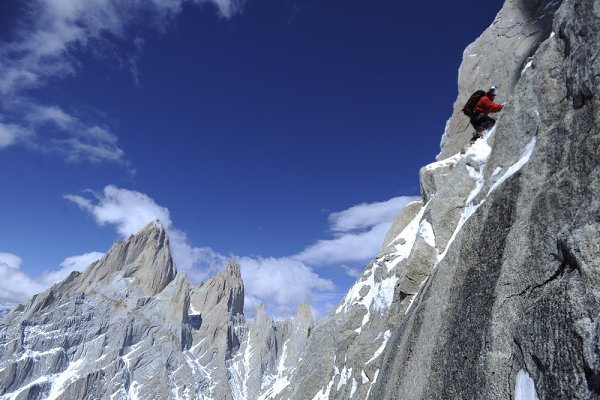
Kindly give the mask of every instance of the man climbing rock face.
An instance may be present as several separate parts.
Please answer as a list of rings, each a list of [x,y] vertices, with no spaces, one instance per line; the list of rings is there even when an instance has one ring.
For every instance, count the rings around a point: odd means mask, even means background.
[[[472,145],[478,138],[483,137],[483,131],[491,129],[497,121],[489,116],[490,113],[495,113],[501,111],[504,106],[503,104],[499,104],[493,103],[497,93],[497,88],[493,85],[479,100],[476,104],[470,117],[470,121],[475,129],[473,136],[470,142]]]

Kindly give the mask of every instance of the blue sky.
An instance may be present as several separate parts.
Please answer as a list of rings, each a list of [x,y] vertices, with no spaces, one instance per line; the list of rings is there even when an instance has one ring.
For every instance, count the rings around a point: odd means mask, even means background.
[[[0,304],[20,301],[105,252],[113,242],[139,229],[148,219],[160,217],[176,242],[176,262],[196,282],[216,272],[230,255],[240,258],[247,289],[248,313],[252,313],[259,301],[266,301],[270,313],[286,317],[300,300],[308,300],[321,315],[337,302],[377,249],[393,216],[419,192],[418,169],[433,160],[456,94],[457,72],[464,48],[490,24],[503,2],[443,2],[267,0],[229,1],[162,0],[121,2],[113,0],[36,0],[29,2],[7,0],[0,3],[0,178],[1,188],[0,272],[7,278],[0,286]]]

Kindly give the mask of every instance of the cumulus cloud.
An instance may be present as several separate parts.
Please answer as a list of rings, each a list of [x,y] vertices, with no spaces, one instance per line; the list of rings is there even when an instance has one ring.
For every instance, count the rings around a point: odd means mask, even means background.
[[[0,306],[8,306],[20,303],[28,299],[33,295],[42,291],[46,288],[19,270],[10,267],[6,264],[0,262],[0,274],[3,278],[0,282]]]
[[[352,268],[346,265],[342,265],[341,267],[347,275],[353,278],[357,278],[361,275],[361,271],[357,268]]]
[[[393,220],[396,214],[409,203],[415,200],[417,197],[409,197],[403,196],[401,197],[396,197],[386,201],[370,203],[363,203],[351,207],[343,211],[331,213],[328,218],[332,230],[336,232],[347,232],[359,229],[367,229],[372,227],[381,223],[388,223]]]
[[[34,280],[44,286],[49,287],[55,283],[59,282],[66,278],[72,271],[81,271],[94,262],[100,259],[104,254],[104,253],[94,251],[80,255],[68,257],[62,261],[58,270],[45,271],[42,275]]]
[[[348,232],[334,239],[320,240],[294,257],[310,265],[331,265],[343,263],[361,262],[373,258],[377,253],[382,244],[382,241],[392,222],[377,224],[366,231],[357,233]]]
[[[334,238],[330,239],[320,240],[293,257],[310,265],[332,265],[350,263],[363,265],[377,254],[396,214],[405,206],[418,198],[405,196],[393,198],[385,202],[365,203],[351,207],[343,211],[331,213],[328,219],[331,229],[334,233]]]
[[[269,311],[276,319],[285,318],[294,314],[300,301],[304,301],[309,304],[315,304],[316,294],[320,292],[330,292],[335,290],[335,285],[329,280],[321,278],[309,267],[298,261],[287,258],[260,258],[243,257],[238,260],[240,264],[246,292],[248,293],[246,297],[245,312],[248,316],[253,317],[261,302],[269,305]]]
[[[137,33],[151,28],[161,31],[167,27],[181,11],[184,2],[199,4],[215,4],[221,16],[229,18],[241,9],[244,2],[240,0],[134,0],[130,1],[108,0],[33,0],[27,5],[10,42],[0,43],[0,148],[22,143],[35,150],[58,153],[71,162],[114,162],[127,165],[124,152],[118,145],[117,135],[97,122],[84,121],[54,104],[45,104],[35,98],[35,90],[52,82],[76,75],[81,67],[75,58],[75,52],[86,51],[106,58],[99,49],[112,48],[110,58],[117,58],[118,64],[127,65],[137,83],[140,75],[137,66],[144,42],[142,37]],[[131,48],[129,55],[123,55],[113,49]]]
[[[0,253],[0,263],[8,268],[19,270],[23,259],[11,253],[1,252]]]
[[[87,192],[93,194],[96,202],[79,195],[72,195],[68,194],[63,197],[75,203],[81,208],[91,214],[99,225],[115,225],[121,237],[126,238],[130,235],[136,233],[151,221],[159,219],[168,230],[172,225],[169,212],[167,208],[160,206],[152,199],[148,196],[142,193],[119,188],[112,185],[106,186],[101,194],[96,194],[90,191]]]
[[[42,292],[55,283],[59,282],[65,278],[73,271],[81,271],[90,264],[102,257],[103,253],[93,252],[66,258],[60,265],[59,269],[46,271],[39,276],[35,277],[31,277],[20,270],[22,262],[21,258],[11,253],[0,252],[0,275],[2,278],[0,281],[0,306],[8,306],[24,302],[30,298],[35,294]]]

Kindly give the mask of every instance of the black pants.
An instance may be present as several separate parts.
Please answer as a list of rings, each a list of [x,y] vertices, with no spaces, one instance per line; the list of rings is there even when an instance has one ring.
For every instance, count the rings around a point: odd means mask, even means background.
[[[471,124],[475,129],[478,132],[491,129],[495,124],[496,120],[481,112],[474,115],[470,120]]]

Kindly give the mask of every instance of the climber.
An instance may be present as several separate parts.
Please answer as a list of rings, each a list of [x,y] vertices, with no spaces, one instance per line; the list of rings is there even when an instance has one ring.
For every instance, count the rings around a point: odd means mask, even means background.
[[[478,91],[473,94],[463,109],[463,112],[469,116],[471,124],[476,129],[470,142],[472,144],[479,138],[483,137],[483,131],[491,129],[495,124],[496,120],[488,116],[491,113],[495,113],[501,111],[504,106],[503,104],[497,104],[493,101],[497,93],[497,89],[496,86],[492,86],[487,92],[482,91]]]

